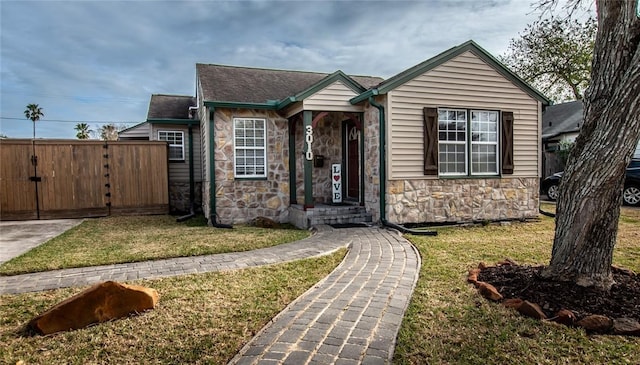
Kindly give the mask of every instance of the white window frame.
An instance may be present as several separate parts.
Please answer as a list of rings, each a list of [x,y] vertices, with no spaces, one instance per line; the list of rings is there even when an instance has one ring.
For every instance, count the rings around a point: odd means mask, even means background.
[[[233,132],[234,154],[233,162],[234,170],[234,177],[238,179],[267,178],[267,122],[265,118],[233,118]],[[263,128],[256,128],[255,126],[250,128],[243,126],[241,129],[238,124],[240,122],[249,122],[251,121],[255,122],[258,121],[262,123]],[[247,164],[245,159],[259,159],[262,154],[262,164],[252,163],[254,164]],[[241,169],[247,169],[254,170],[254,173],[246,173],[246,170],[239,174]],[[262,131],[262,138],[255,136],[256,131]],[[250,147],[246,145],[246,141],[254,141]],[[246,163],[242,164],[237,163],[244,157]],[[249,151],[253,151],[253,156],[246,156]],[[261,140],[261,145],[254,142]],[[256,172],[261,169],[262,173]],[[242,139],[243,143],[237,143],[241,141]],[[253,133],[246,133],[251,131]],[[254,134],[252,136],[247,134]]]
[[[169,149],[175,148],[179,148],[181,152],[181,157],[171,157],[171,153],[169,153],[169,161],[185,161],[184,131],[168,130],[158,130],[157,135],[159,141],[164,141],[169,143]],[[170,143],[178,141],[177,136],[179,136],[180,143]],[[175,136],[173,139],[169,140],[169,135]],[[164,134],[164,137],[161,135]]]
[[[468,176],[468,159],[469,161],[467,144],[468,136],[468,114],[466,109],[454,108],[438,108],[438,171],[441,176]],[[440,112],[454,112],[456,113],[461,112],[465,113],[465,141],[449,140],[440,140],[440,133],[458,133],[457,130],[440,130],[440,123],[441,121],[440,116]],[[441,172],[441,163],[440,158],[442,153],[440,149],[442,145],[464,146],[464,161],[465,163],[464,172]],[[448,119],[444,121],[452,121]]]
[[[501,114],[499,110],[481,109],[470,109],[443,107],[438,109],[438,175],[445,177],[489,176],[500,176],[500,137],[500,122]],[[448,118],[441,121],[440,112],[464,112],[466,125],[465,130],[465,141],[440,139],[441,133],[450,133],[454,130],[447,129],[443,130],[439,126],[442,121],[451,122]],[[464,172],[442,172],[441,149],[442,145],[450,145],[455,146],[464,145],[464,152],[465,168]],[[495,141],[473,141],[473,133],[478,131],[474,129],[473,116],[474,113],[487,113],[496,115],[496,121],[495,130],[483,131],[480,127],[480,133],[485,132],[489,134],[495,134]],[[476,172],[473,163],[474,157],[478,154],[473,152],[474,146],[495,146],[495,171],[485,172]],[[454,133],[460,133],[456,129]]]
[[[495,110],[487,110],[473,109],[469,111],[470,137],[469,136],[470,150],[469,156],[470,164],[470,171],[472,176],[490,176],[499,175],[500,157],[500,148],[499,144],[500,138],[500,113]],[[495,170],[487,172],[478,172],[474,171],[474,167],[473,160],[474,156],[473,147],[476,146],[495,146]],[[482,127],[479,132],[482,133],[484,132],[490,135],[495,133],[495,141],[473,141],[473,133],[475,132],[473,126],[474,123],[473,118],[473,113],[486,113],[488,117],[491,114],[495,114],[495,131],[491,130],[487,131],[482,131]],[[478,122],[481,126],[484,121],[480,120]]]

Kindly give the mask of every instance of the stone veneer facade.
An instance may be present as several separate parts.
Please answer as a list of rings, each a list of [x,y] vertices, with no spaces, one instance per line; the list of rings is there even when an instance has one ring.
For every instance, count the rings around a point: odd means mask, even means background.
[[[269,217],[279,222],[288,222],[289,194],[289,172],[288,121],[273,111],[264,111],[245,109],[220,109],[215,110],[215,128],[216,210],[221,222],[228,223],[246,223],[259,216]],[[267,136],[267,177],[263,179],[236,179],[234,175],[234,157],[233,118],[266,118]]]
[[[372,214],[373,221],[376,222],[380,220],[380,172],[379,147],[380,143],[379,132],[379,113],[378,109],[372,106],[367,102],[365,107],[364,118],[364,141],[365,145],[364,174],[364,197],[365,199],[364,204],[368,212]],[[386,95],[375,97],[376,102],[386,105]]]
[[[215,109],[216,175],[216,207],[221,223],[246,223],[259,216],[269,217],[279,222],[289,222],[289,167],[288,120],[274,112],[243,109]],[[461,178],[455,179],[419,179],[386,181],[386,217],[388,221],[401,224],[406,223],[492,221],[510,219],[525,219],[538,217],[538,178]],[[234,174],[233,121],[234,117],[248,117],[263,118],[267,119],[267,179],[235,179]],[[331,163],[342,163],[342,137],[343,121],[347,119],[343,113],[332,112],[319,122],[314,130],[313,154],[325,156],[324,167],[313,167],[314,203],[331,203]],[[365,145],[364,172],[364,204],[374,221],[380,221],[379,116],[378,109],[366,103],[364,114],[364,141]],[[298,204],[304,203],[304,181],[303,126],[300,122],[296,127],[295,137],[296,151],[296,195]],[[377,96],[376,101],[384,105],[387,96]]]
[[[538,214],[539,195],[537,178],[486,178],[482,179],[449,179],[397,180],[388,182],[387,205],[387,212],[388,220],[395,223],[456,222],[489,221],[536,218]]]
[[[169,197],[170,211],[176,213],[186,213],[190,211],[189,182],[173,182],[169,181]],[[201,206],[202,204],[202,182],[194,182],[195,204],[194,210],[197,212],[202,210]]]

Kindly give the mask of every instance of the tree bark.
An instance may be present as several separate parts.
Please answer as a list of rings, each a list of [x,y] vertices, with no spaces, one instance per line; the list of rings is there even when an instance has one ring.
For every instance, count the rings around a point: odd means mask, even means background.
[[[584,122],[569,159],[560,187],[560,194],[557,205],[556,228],[550,264],[543,272],[543,276],[552,280],[573,282],[579,285],[609,290],[613,283],[611,268],[613,252],[616,242],[625,171],[640,137],[640,20],[635,16],[636,1],[597,0],[598,25],[594,53],[591,82],[584,99]]]

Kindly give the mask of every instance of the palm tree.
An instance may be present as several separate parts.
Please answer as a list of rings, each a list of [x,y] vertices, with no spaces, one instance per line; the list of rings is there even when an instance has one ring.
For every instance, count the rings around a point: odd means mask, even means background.
[[[77,123],[74,129],[77,131],[76,137],[81,140],[88,139],[89,139],[92,132],[92,131],[87,123]]]
[[[26,118],[31,120],[33,123],[33,137],[35,140],[35,122],[39,120],[40,120],[40,118],[44,116],[42,109],[38,104],[28,104],[25,111],[24,112]]]
[[[118,138],[118,129],[115,124],[110,123],[110,124],[103,125],[103,126],[99,128],[100,138],[103,140],[117,140]]]

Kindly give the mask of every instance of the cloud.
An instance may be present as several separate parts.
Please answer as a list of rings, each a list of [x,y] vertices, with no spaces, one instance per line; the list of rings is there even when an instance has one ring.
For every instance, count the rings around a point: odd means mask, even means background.
[[[81,121],[94,120],[139,122],[145,120],[150,93],[194,95],[195,62],[233,65],[329,72],[339,69],[351,74],[388,77],[469,39],[473,39],[495,55],[505,52],[509,40],[536,18],[526,1],[470,0],[442,1],[68,1],[2,1],[1,36],[2,117],[20,117],[27,103],[38,103],[44,108],[46,119]],[[0,132],[13,137],[31,136],[30,124],[2,118]],[[73,123],[42,123],[43,136],[73,138]]]

